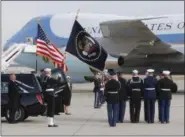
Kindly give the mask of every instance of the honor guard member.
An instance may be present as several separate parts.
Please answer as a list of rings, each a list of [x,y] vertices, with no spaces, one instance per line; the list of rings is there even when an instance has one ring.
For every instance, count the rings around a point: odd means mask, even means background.
[[[57,83],[56,80],[51,77],[51,69],[47,68],[44,70],[46,75],[45,80],[44,87],[43,85],[43,90],[47,104],[47,111],[48,123],[48,127],[58,127],[58,125],[55,125],[54,122],[53,117],[54,119],[55,107],[55,84]]]
[[[119,72],[118,75],[118,79],[121,85],[121,87],[119,91],[118,90],[119,96],[119,103],[118,114],[118,118],[117,122],[123,123],[124,119],[126,106],[126,102],[128,99],[128,94],[127,81],[124,77],[124,74],[121,72]]]
[[[132,78],[128,81],[128,85],[130,100],[130,118],[132,123],[138,123],[139,121],[140,114],[141,104],[141,99],[143,96],[143,81],[138,75],[138,70],[133,70]]]
[[[114,70],[110,69],[112,70],[109,70],[109,74],[111,75],[105,85],[105,92],[104,94],[106,99],[107,105],[108,121],[110,126],[112,127],[116,126],[117,118],[118,114],[118,110],[119,96],[118,91],[119,91],[121,87],[120,82],[119,82],[116,74]]]
[[[144,79],[144,98],[146,105],[145,103],[146,107],[145,105],[146,109],[145,107],[146,110],[144,110],[148,112],[144,113],[147,115],[146,121],[149,123],[154,123],[155,111],[155,107],[156,95],[157,97],[156,92],[156,87],[157,81],[153,75],[154,71],[153,69],[148,69],[147,72],[148,72],[148,76]]]
[[[147,102],[145,98],[144,100],[144,119],[146,123],[147,121],[147,103],[145,102]],[[146,79],[148,75],[148,72],[146,70],[145,77]]]
[[[101,85],[100,73],[96,73],[95,75],[94,82],[94,88],[93,93],[94,91],[94,108],[99,108],[100,106],[100,93],[99,95],[100,91]]]
[[[11,75],[10,73],[10,80],[8,84],[8,93],[9,101],[8,103],[10,112],[10,116],[8,120],[9,123],[14,123],[18,121],[15,121],[15,114],[20,105],[20,96],[19,89],[15,82],[16,80],[16,75],[12,73]]]
[[[170,71],[163,71],[162,73],[164,77],[164,78],[159,80],[157,84],[157,90],[159,98],[160,104],[160,119],[161,123],[165,123],[163,122],[169,123],[170,111],[170,107],[172,96],[172,91],[174,88],[174,84],[172,80],[170,79],[169,78]]]

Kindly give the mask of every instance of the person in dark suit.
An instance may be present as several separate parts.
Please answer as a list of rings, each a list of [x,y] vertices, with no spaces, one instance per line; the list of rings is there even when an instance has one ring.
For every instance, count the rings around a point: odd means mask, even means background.
[[[11,75],[10,73],[10,80],[8,84],[8,93],[9,101],[8,105],[9,103],[10,116],[8,120],[9,123],[14,123],[18,121],[15,121],[15,114],[18,108],[19,108],[20,102],[20,96],[19,89],[15,82],[16,78],[16,76],[13,72]]]
[[[66,115],[71,115],[70,111],[69,113],[69,108],[71,104],[72,91],[70,83],[67,83],[69,85],[64,88],[64,93],[63,91],[64,95],[63,101],[64,105],[64,110]],[[65,77],[67,78],[68,82],[70,81],[70,77],[69,76]]]

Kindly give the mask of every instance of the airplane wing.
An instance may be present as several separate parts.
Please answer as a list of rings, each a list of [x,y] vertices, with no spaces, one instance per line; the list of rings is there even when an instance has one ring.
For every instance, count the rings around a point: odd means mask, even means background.
[[[175,49],[171,48],[170,49],[171,45],[169,45],[160,40],[142,21],[141,19],[136,19],[138,20],[124,20],[110,21],[102,22],[100,25],[101,30],[104,37],[104,38],[99,40],[101,44],[110,54],[119,55],[125,53],[127,53],[126,57],[130,57],[139,55],[158,54],[168,54],[177,52]],[[145,20],[147,19],[142,19]]]

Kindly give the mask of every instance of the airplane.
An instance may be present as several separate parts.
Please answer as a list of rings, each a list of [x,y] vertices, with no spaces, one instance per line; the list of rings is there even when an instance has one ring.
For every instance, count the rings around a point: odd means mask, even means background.
[[[131,69],[135,68],[142,72],[143,71],[151,67],[158,70],[156,71],[161,71],[161,69],[169,69],[178,74],[184,74],[184,14],[156,16],[138,17],[131,17],[106,14],[83,13],[79,13],[77,20],[85,29],[93,37],[102,45],[109,54],[106,63],[106,68],[113,68],[127,72],[131,72]],[[32,19],[6,42],[3,49],[5,51],[15,43],[31,43],[32,52],[28,53],[28,52],[23,53],[14,61],[19,64],[32,68],[36,68],[36,58],[37,60],[37,69],[42,69],[48,67],[52,68],[54,67],[52,63],[45,62],[42,57],[36,56],[35,51],[36,51],[36,47],[33,42],[37,34],[37,25],[38,21],[42,26],[48,38],[64,53],[70,34],[76,15],[76,13],[65,13],[61,14],[39,16]],[[66,62],[69,69],[68,75],[71,76],[72,83],[81,83],[86,82],[83,76],[94,76],[89,66],[77,59],[77,58],[67,54]]]

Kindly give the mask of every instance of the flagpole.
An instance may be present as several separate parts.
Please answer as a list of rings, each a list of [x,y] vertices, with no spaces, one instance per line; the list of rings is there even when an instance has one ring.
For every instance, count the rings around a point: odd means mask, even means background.
[[[38,63],[37,58],[38,56],[36,52],[36,66],[35,70],[37,73],[38,69]],[[38,25],[39,23],[40,17],[39,19],[39,17],[36,19],[37,23]],[[37,27],[37,29],[38,29],[38,28]],[[37,46],[37,45],[36,44],[36,46]]]
[[[78,14],[79,16],[80,9],[78,9],[75,17],[75,22],[78,18]],[[67,53],[69,52],[64,51],[65,59],[66,61]]]

